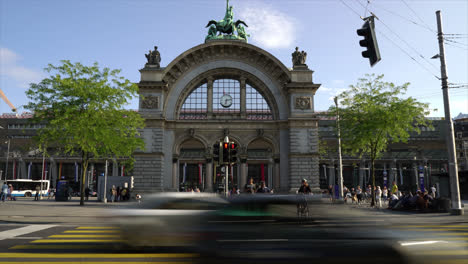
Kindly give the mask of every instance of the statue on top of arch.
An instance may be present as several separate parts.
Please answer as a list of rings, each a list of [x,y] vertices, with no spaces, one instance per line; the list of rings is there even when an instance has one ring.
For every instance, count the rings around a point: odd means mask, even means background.
[[[299,49],[297,46],[295,50],[292,54],[292,58],[293,68],[302,68],[307,67],[306,63],[307,53],[304,51],[299,51]]]
[[[233,12],[233,6],[229,6],[229,0],[227,0],[226,7],[226,11],[224,19],[219,21],[213,20],[209,21],[206,27],[209,27],[208,34],[205,39],[205,41],[208,40],[224,39],[243,40],[247,42],[247,37],[250,37],[250,35],[246,33],[244,26],[248,27],[246,23],[240,19],[235,22],[233,20],[234,13]],[[237,35],[233,34],[237,31]],[[220,33],[217,35],[218,31]]]

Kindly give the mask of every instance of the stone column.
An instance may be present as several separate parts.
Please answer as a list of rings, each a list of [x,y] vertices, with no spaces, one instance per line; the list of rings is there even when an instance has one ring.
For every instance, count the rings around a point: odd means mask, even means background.
[[[280,188],[280,160],[279,158],[275,158],[274,161],[274,178],[273,182],[275,184],[271,187],[275,190],[275,192],[279,190]]]
[[[246,118],[246,79],[245,77],[241,77],[240,80],[240,106],[241,118]]]
[[[248,170],[246,162],[248,160],[241,158],[241,172],[240,183],[241,187],[240,185],[239,187],[242,192],[244,189],[244,187],[247,182],[247,177],[248,173],[247,170]]]
[[[213,163],[211,158],[210,158],[206,160],[206,169],[205,186],[205,192],[213,192]]]
[[[212,117],[213,111],[213,81],[214,81],[212,77],[208,77],[207,80],[207,112],[208,118]]]
[[[19,165],[20,173],[18,178],[21,179],[27,179],[27,173],[26,162],[21,158],[20,157]]]
[[[179,169],[178,171],[179,165],[178,158],[176,157],[174,157],[172,163],[173,161],[172,170],[172,187],[176,192],[179,191],[178,181],[178,177]]]
[[[328,170],[329,174],[329,178],[328,185],[335,185],[335,170],[334,161],[330,166],[329,164]]]
[[[418,168],[416,163],[413,163],[412,166],[413,166],[413,170],[415,182],[415,191],[414,189],[415,193],[418,189]]]
[[[363,160],[360,162],[359,169],[359,186],[363,187],[365,175],[366,171],[365,173],[365,163]]]
[[[88,188],[91,182],[92,184],[92,181],[94,173],[94,163],[91,163],[90,166],[90,170],[87,174],[86,185]]]
[[[118,161],[114,159],[113,158],[112,169],[112,176],[119,176],[118,173]]]
[[[398,172],[397,167],[396,160],[393,160],[391,164],[391,170],[389,182],[387,188],[392,185],[393,181],[397,182],[398,176]]]
[[[57,162],[55,160],[51,160],[50,168],[51,172],[51,178],[50,182],[51,186],[55,187],[57,180],[58,175],[57,166]]]

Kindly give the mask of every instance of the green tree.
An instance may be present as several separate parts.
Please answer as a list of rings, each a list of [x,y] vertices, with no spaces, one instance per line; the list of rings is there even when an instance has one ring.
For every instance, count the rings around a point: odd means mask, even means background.
[[[81,194],[80,205],[84,205],[84,187],[87,168],[91,158],[108,157],[126,157],[131,159],[134,149],[144,147],[144,142],[139,136],[139,129],[144,128],[144,121],[136,111],[122,109],[138,92],[138,87],[123,77],[119,76],[120,70],[111,70],[107,68],[100,69],[97,62],[90,66],[85,66],[80,63],[73,63],[64,59],[59,66],[50,65],[44,70],[51,74],[39,83],[31,85],[26,94],[30,101],[26,107],[34,113],[33,121],[47,124],[39,130],[35,138],[40,148],[44,151],[49,147],[58,147],[66,154],[82,156],[82,167]]]
[[[411,97],[403,98],[402,96],[406,93],[409,83],[398,86],[392,83],[383,81],[383,75],[376,76],[372,74],[360,79],[356,85],[351,85],[350,89],[337,96],[341,100],[339,109],[340,119],[340,123],[343,148],[346,152],[360,156],[365,155],[369,156],[371,161],[372,181],[372,201],[371,206],[375,206],[375,194],[374,190],[375,186],[375,160],[386,150],[388,145],[393,142],[407,142],[411,132],[415,132],[420,133],[419,126],[430,126],[430,122],[425,116],[429,114],[428,104],[422,103]],[[334,106],[330,108],[330,114],[336,114],[337,108]]]

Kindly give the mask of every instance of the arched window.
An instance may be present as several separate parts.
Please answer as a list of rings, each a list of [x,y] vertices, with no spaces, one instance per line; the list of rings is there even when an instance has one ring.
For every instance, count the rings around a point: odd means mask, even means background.
[[[230,119],[237,119],[241,118],[249,120],[272,120],[273,118],[271,109],[267,101],[259,92],[256,88],[246,82],[244,87],[241,87],[241,82],[234,79],[215,79],[211,85],[205,82],[193,90],[185,100],[179,112],[179,119],[191,120],[202,119],[207,119],[210,115],[217,119],[229,118]],[[212,101],[208,102],[208,93],[212,92]],[[245,93],[240,91],[245,88]]]

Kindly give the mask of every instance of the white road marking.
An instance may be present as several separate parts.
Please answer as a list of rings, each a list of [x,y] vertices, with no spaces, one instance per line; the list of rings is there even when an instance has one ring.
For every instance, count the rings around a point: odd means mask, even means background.
[[[29,226],[22,227],[0,232],[0,240],[9,239],[17,237],[26,234],[39,231],[57,226],[58,225],[27,225]]]

